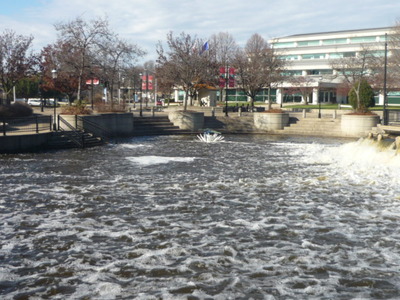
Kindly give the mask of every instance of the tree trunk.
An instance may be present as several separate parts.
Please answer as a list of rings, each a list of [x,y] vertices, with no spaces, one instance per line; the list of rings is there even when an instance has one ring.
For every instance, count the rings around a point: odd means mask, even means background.
[[[268,91],[268,110],[271,110],[272,108],[271,93],[271,89],[269,86]]]

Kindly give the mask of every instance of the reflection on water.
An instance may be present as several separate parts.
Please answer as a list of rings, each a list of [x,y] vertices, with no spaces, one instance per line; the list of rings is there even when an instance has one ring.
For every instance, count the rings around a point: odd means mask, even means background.
[[[225,136],[224,142],[208,144],[191,137],[156,137],[128,140],[121,144],[98,148],[34,154],[0,156],[0,246],[0,294],[2,299],[133,299],[394,299],[400,297],[400,234],[399,225],[400,217],[399,158],[391,151],[381,151],[365,142],[350,142],[335,140],[256,136]]]

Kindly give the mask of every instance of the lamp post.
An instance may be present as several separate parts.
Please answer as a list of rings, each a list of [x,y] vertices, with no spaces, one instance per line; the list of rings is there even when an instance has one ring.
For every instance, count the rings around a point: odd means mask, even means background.
[[[320,120],[321,116],[321,106],[320,91],[320,87],[322,80],[322,76],[319,77],[318,86],[318,105],[319,103],[318,117]]]
[[[146,68],[145,70],[146,78],[145,76],[146,82],[146,97],[145,106],[147,109],[148,105],[149,99],[148,93],[149,87],[148,83],[149,81],[148,71]]]
[[[228,117],[228,88],[229,72],[229,68],[230,67],[226,66],[225,73],[225,116]]]
[[[142,87],[143,81],[143,76],[142,78],[143,74],[141,73],[139,74],[140,78],[140,103],[139,103],[140,105],[139,114],[141,118],[143,116],[142,109],[143,93]]]
[[[383,125],[388,125],[388,119],[387,100],[387,33],[385,33],[385,46],[384,65],[384,83],[383,92],[384,96],[383,103]]]
[[[133,76],[133,107],[135,110],[136,100],[136,79],[134,74]]]
[[[55,131],[57,130],[56,119],[56,96],[55,83],[58,76],[56,68],[51,71],[54,87],[54,96],[53,105],[54,109],[53,124],[53,130]]]

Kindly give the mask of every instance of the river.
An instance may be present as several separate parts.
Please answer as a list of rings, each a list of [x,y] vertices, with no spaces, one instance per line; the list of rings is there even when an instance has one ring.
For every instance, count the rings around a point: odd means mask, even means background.
[[[391,150],[382,151],[367,142],[334,139],[266,136],[226,135],[224,141],[216,143],[204,143],[191,136],[169,136],[136,138],[101,147],[40,153],[0,156],[0,299],[11,299],[400,299],[400,158]]]

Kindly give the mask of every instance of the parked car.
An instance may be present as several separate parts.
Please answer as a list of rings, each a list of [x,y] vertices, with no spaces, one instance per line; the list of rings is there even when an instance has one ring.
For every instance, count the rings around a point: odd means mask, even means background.
[[[28,104],[32,106],[41,106],[41,100],[39,99],[28,99],[27,105]]]

